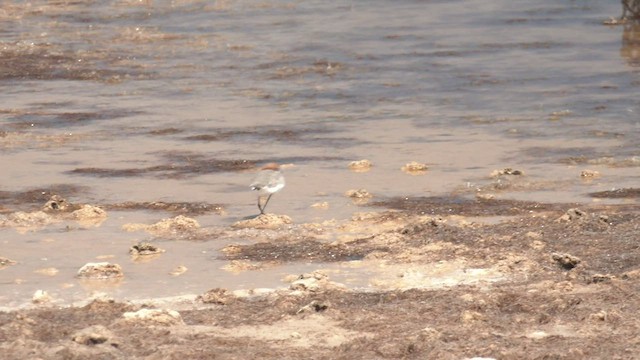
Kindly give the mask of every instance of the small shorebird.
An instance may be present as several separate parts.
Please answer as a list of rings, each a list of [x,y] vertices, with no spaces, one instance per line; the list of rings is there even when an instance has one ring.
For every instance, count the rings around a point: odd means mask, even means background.
[[[252,190],[258,191],[258,207],[261,214],[263,214],[268,202],[273,194],[283,189],[285,185],[285,180],[278,164],[274,163],[269,163],[262,167],[262,168],[250,186]],[[263,206],[260,200],[266,196],[266,200]]]

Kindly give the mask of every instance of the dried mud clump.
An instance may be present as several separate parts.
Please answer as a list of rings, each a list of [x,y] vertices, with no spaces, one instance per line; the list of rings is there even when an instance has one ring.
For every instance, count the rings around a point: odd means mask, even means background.
[[[586,169],[586,170],[581,171],[580,177],[586,179],[588,179],[595,178],[600,176],[600,174],[598,171]]]
[[[239,229],[245,228],[266,229],[278,229],[288,225],[292,224],[292,220],[289,216],[285,215],[267,214],[262,214],[254,218],[235,222],[231,227]]]
[[[67,200],[58,195],[53,195],[45,204],[42,209],[43,211],[48,212],[56,212],[60,211],[64,212],[71,208],[72,206]]]
[[[169,275],[174,276],[179,276],[183,274],[188,271],[188,268],[185,266],[183,265],[179,265],[177,266],[169,272]]]
[[[74,211],[70,214],[71,218],[78,220],[84,220],[105,219],[107,216],[106,211],[99,207],[87,204],[83,204],[80,209]]]
[[[572,208],[568,210],[556,220],[559,222],[566,223],[572,223],[579,224],[583,226],[588,226],[594,229],[601,228],[603,229],[611,225],[611,220],[607,215],[590,214],[582,210],[576,208]]]
[[[348,166],[349,169],[355,172],[366,172],[370,170],[373,165],[370,161],[366,159],[361,159],[363,160],[354,161],[350,162]]]
[[[4,257],[0,257],[0,270],[9,266],[11,266],[16,264],[16,262],[10,259]]]
[[[54,300],[53,299],[49,293],[43,290],[37,290],[34,294],[32,298],[32,303],[37,304],[44,304],[49,303]]]
[[[152,244],[147,242],[142,242],[132,246],[129,250],[130,255],[135,258],[143,256],[148,256],[163,254],[166,250],[159,248]]]
[[[230,292],[226,289],[220,288],[216,288],[210,290],[203,294],[197,297],[197,301],[207,304],[211,304],[224,305],[228,304],[234,300],[235,300],[235,296]]]
[[[21,229],[31,229],[40,227],[48,225],[57,222],[52,216],[43,211],[29,212],[31,213],[18,211],[20,212],[10,213],[5,220],[0,221],[1,226],[18,228]]]
[[[598,283],[610,281],[616,279],[616,276],[609,274],[603,274],[598,273],[591,275],[590,279],[591,283]]]
[[[83,204],[79,209],[72,212],[68,217],[83,226],[99,226],[106,220],[108,216],[106,211],[99,207],[87,204]]]
[[[107,213],[102,209],[92,205],[84,204],[82,205],[72,204],[62,197],[58,195],[52,195],[49,199],[43,206],[41,210],[33,212],[18,212],[10,213],[5,220],[0,220],[0,226],[13,227],[22,230],[31,230],[61,221],[72,220],[84,225],[92,225],[99,226],[107,217]]]
[[[557,220],[566,222],[570,221],[573,221],[586,218],[588,215],[586,212],[576,208],[571,208],[573,209],[570,209]]]
[[[164,219],[152,225],[140,224],[127,224],[123,225],[123,229],[127,231],[135,231],[144,230],[156,236],[164,237],[171,236],[190,236],[195,234],[200,228],[200,224],[194,219],[181,215],[171,218]]]
[[[555,253],[553,254],[552,255],[552,259],[558,263],[561,267],[567,270],[570,270],[574,268],[583,261],[579,258],[570,254],[562,253]]]
[[[519,176],[524,175],[523,171],[510,168],[504,168],[506,169],[497,170],[493,170],[495,171],[491,172],[490,177],[494,178],[506,175],[510,175]]]
[[[345,192],[345,196],[354,199],[367,199],[373,197],[373,195],[369,193],[366,189],[351,189]]]
[[[105,280],[110,279],[116,279],[124,277],[124,274],[120,265],[116,264],[112,264],[107,262],[101,262],[99,263],[88,263],[86,264],[78,270],[77,277],[87,279]]]
[[[195,219],[180,215],[174,218],[164,219],[157,223],[150,226],[149,229],[150,231],[160,233],[179,233],[190,232],[196,230],[200,228],[200,224]]]
[[[424,174],[428,170],[428,166],[426,164],[413,161],[411,161],[403,166],[401,169],[404,172],[411,175],[419,175]]]
[[[314,203],[311,205],[310,206],[311,208],[325,210],[329,209],[330,206],[328,202],[324,201],[325,202],[320,202]]]
[[[425,220],[412,222],[406,225],[401,227],[398,232],[403,235],[411,236],[423,233],[432,229],[444,227],[446,225],[445,221],[441,218],[426,218]]]
[[[344,290],[347,288],[342,284],[330,281],[328,275],[320,271],[315,271],[315,272],[303,274],[295,277],[292,280],[290,277],[284,280],[290,281],[290,289],[293,290],[307,292],[315,292],[331,290]]]
[[[331,305],[329,302],[325,302],[317,300],[314,300],[302,307],[296,312],[296,314],[307,313],[316,313],[326,311]]]
[[[97,345],[107,343],[114,347],[118,347],[119,343],[112,331],[102,325],[94,325],[78,331],[72,335],[72,341],[82,345]]]
[[[123,315],[123,319],[127,322],[137,323],[144,326],[153,325],[167,326],[184,325],[184,322],[179,312],[174,310],[160,309],[141,309],[134,312],[125,312]]]

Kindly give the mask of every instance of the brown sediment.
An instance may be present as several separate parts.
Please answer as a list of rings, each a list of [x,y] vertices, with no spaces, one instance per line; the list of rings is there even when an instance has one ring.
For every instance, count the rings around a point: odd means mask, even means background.
[[[171,128],[161,128],[163,129],[158,129],[149,131],[149,134],[157,136],[170,135],[179,134],[185,131],[183,130],[185,129]]]
[[[304,127],[294,128],[289,127],[283,128],[275,127],[254,127],[247,129],[219,129],[215,131],[203,134],[192,135],[184,137],[185,140],[194,141],[212,142],[236,140],[265,140],[290,144],[297,144],[303,146],[320,146],[324,147],[329,146],[342,148],[351,147],[362,144],[362,140],[349,137],[338,137],[329,135],[337,131],[327,127],[314,127],[306,124]]]
[[[99,121],[115,119],[140,114],[140,112],[129,110],[110,109],[97,112],[68,112],[37,108],[33,110],[17,109],[0,109],[0,114],[8,114],[10,121],[8,127],[17,131],[30,129],[35,126],[39,128],[63,128],[72,126],[87,125],[95,121]],[[42,104],[48,106],[51,104]]]
[[[212,133],[195,135],[189,136],[184,139],[188,140],[213,141],[227,140],[233,138],[239,138],[266,139],[276,141],[296,142],[309,140],[309,134],[327,134],[336,132],[327,127],[317,128],[310,127],[306,127],[297,129],[295,128],[253,127],[249,129],[221,129]]]
[[[589,196],[596,198],[640,198],[640,188],[626,188],[620,189],[603,191],[597,192],[589,193]]]
[[[7,80],[15,79],[50,80],[58,79],[73,80],[88,80],[112,83],[131,78],[143,79],[151,77],[150,73],[144,72],[138,69],[117,70],[113,68],[100,68],[97,62],[108,60],[106,56],[112,56],[114,60],[117,54],[109,52],[74,52],[55,44],[45,43],[29,43],[17,42],[12,44],[5,43],[0,58],[0,79]]]
[[[340,73],[345,70],[346,66],[342,63],[326,60],[321,60],[311,64],[298,65],[284,62],[264,64],[260,65],[260,69],[266,69],[273,70],[269,78],[273,80],[281,80],[309,75],[333,76]]]
[[[563,158],[557,160],[559,163],[571,165],[603,165],[615,168],[636,167],[640,167],[640,158],[636,157],[620,158],[616,158],[608,156],[596,156],[592,157],[581,155],[579,156],[574,156]]]
[[[72,143],[78,142],[91,137],[89,135],[80,133],[71,133],[49,134],[43,135],[17,131],[0,133],[0,148],[7,148],[11,149],[20,148],[36,148],[40,149],[57,148]]]
[[[524,176],[499,176],[489,183],[472,186],[461,186],[456,190],[458,194],[463,194],[474,193],[477,197],[481,197],[489,195],[493,193],[516,192],[525,192],[545,190],[550,191],[566,188],[574,184],[574,182],[570,180],[534,180]]]
[[[108,210],[137,210],[160,211],[165,211],[174,214],[179,214],[191,216],[203,215],[211,213],[220,214],[224,214],[224,207],[220,204],[213,204],[202,202],[165,202],[161,201],[147,202],[136,202],[129,201],[121,203],[104,205],[104,208]]]
[[[362,259],[367,255],[375,251],[388,251],[387,247],[380,246],[376,244],[373,246],[358,246],[358,242],[351,242],[347,244],[326,244],[311,238],[307,239],[297,239],[297,235],[295,239],[280,238],[271,242],[265,242],[249,245],[233,245],[234,251],[221,251],[229,253],[223,258],[227,260],[245,260],[275,263],[274,262],[282,263],[299,261],[316,262],[334,262],[358,260]]]
[[[397,197],[373,201],[367,205],[372,206],[400,210],[418,214],[451,215],[477,216],[516,215],[529,211],[538,212],[557,210],[567,208],[570,204],[553,204],[528,201],[489,199],[478,198],[474,199],[453,196],[451,197]]]
[[[105,168],[77,168],[66,172],[72,174],[102,177],[136,177],[151,174],[155,176],[170,178],[182,178],[190,175],[221,172],[228,172],[246,170],[255,167],[255,161],[245,160],[229,160],[207,159],[194,155],[193,157],[185,156],[171,156],[171,163],[140,168],[111,169]]]
[[[23,209],[27,206],[33,207],[34,205],[41,206],[55,196],[60,196],[64,198],[69,197],[76,197],[86,192],[88,187],[71,184],[60,184],[42,188],[36,188],[25,191],[15,192],[0,191],[0,199],[3,203]]]

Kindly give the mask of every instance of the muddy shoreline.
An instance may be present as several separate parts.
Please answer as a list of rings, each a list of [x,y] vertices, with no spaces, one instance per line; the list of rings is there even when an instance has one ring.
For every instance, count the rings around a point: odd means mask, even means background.
[[[486,0],[376,2],[175,0],[53,1],[5,1],[0,8],[0,148],[4,168],[0,196],[0,359],[473,359],[638,359],[638,314],[640,213],[638,97],[640,54],[640,25],[620,18],[620,3]],[[257,217],[256,197],[248,188],[256,171],[267,162],[281,163],[288,185],[270,201],[267,215]]]
[[[640,226],[640,206],[633,199],[636,190],[629,189],[630,203],[621,205],[548,204],[507,200],[410,198],[379,200],[375,205],[390,209],[379,212],[362,212],[345,221],[297,224],[283,221],[284,215],[266,214],[257,226],[250,218],[223,229],[199,227],[182,215],[134,229],[163,237],[188,239],[196,241],[222,237],[250,237],[252,243],[232,244],[220,249],[220,259],[228,262],[227,271],[254,272],[295,262],[342,263],[369,269],[373,275],[369,289],[349,288],[324,271],[286,276],[282,287],[233,290],[214,288],[202,294],[123,302],[102,295],[71,306],[57,306],[49,298],[35,296],[30,308],[0,312],[0,350],[11,359],[35,357],[48,359],[77,358],[263,358],[267,359],[322,358],[431,358],[454,359],[482,357],[505,359],[528,358],[605,358],[632,359],[640,350],[637,339],[640,324],[634,316],[640,308],[640,275],[637,231]]]

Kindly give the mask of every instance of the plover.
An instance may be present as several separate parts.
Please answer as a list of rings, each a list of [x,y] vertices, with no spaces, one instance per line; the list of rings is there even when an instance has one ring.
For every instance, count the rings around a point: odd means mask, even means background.
[[[258,207],[262,215],[264,211],[272,195],[277,192],[283,189],[285,185],[285,180],[278,164],[274,163],[269,163],[262,167],[262,168],[250,186],[252,190],[258,191]],[[263,206],[261,200],[266,196],[266,200]]]

